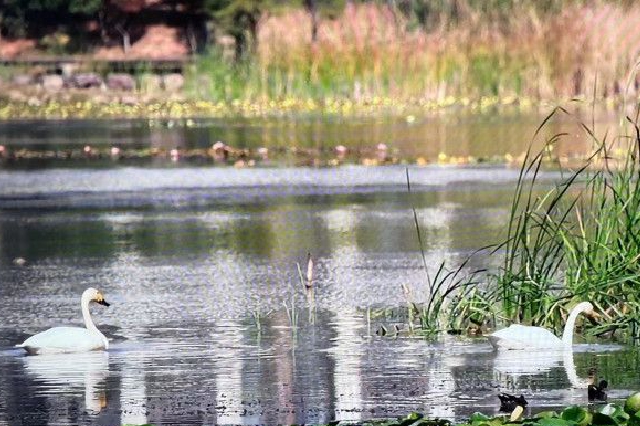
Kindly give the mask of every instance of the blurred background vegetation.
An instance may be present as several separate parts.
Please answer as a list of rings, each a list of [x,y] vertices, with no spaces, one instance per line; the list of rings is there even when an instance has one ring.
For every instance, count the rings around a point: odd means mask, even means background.
[[[131,57],[194,56],[194,65],[186,72],[191,95],[210,100],[319,99],[348,98],[358,102],[375,102],[377,97],[433,101],[444,104],[491,96],[509,101],[521,98],[546,100],[593,95],[594,81],[601,81],[596,88],[596,96],[610,99],[638,93],[640,82],[634,71],[640,49],[640,5],[630,0],[387,0],[371,1],[323,0],[1,0],[0,12],[1,55],[38,54],[79,54],[97,57]],[[9,51],[8,47],[25,40],[31,42],[21,52]],[[148,37],[155,30],[159,37]],[[158,28],[171,29],[163,33]]]

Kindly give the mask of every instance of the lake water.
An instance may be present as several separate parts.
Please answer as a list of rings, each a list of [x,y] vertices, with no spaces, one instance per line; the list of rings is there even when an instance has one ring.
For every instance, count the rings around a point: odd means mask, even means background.
[[[20,120],[0,122],[0,142],[7,150],[0,153],[0,162],[5,168],[64,167],[171,166],[176,158],[168,154],[175,149],[181,164],[200,165],[254,161],[263,166],[301,166],[334,164],[409,163],[503,163],[521,156],[528,147],[535,131],[552,108],[523,112],[518,109],[492,109],[482,113],[454,110],[421,114],[408,112],[403,116],[366,116],[340,117],[317,115],[259,118],[204,118],[160,120],[129,119],[113,120]],[[595,127],[597,136],[602,136],[617,123],[618,114],[614,111],[598,111],[595,121],[591,119],[591,112],[574,106],[569,115],[559,112],[549,121],[533,145],[538,150],[549,137],[561,133],[566,133],[555,145],[551,156],[567,161],[583,158],[592,148],[592,140],[586,134],[580,123]],[[218,140],[226,144],[230,153],[229,157],[212,159],[207,152]],[[30,159],[28,161],[6,161],[13,154]],[[111,147],[119,150],[117,155],[112,155]],[[380,145],[385,147],[384,151],[377,149]]]
[[[238,168],[181,162],[142,164],[22,161],[3,163],[0,176],[0,424],[291,424],[392,417],[416,410],[434,417],[461,419],[476,411],[498,413],[498,392],[524,393],[532,412],[572,404],[587,405],[585,390],[572,389],[571,382],[597,365],[599,377],[609,380],[611,400],[623,399],[640,384],[640,351],[605,341],[578,345],[571,358],[531,352],[495,354],[484,337],[442,336],[433,340],[410,335],[406,326],[406,299],[401,285],[409,286],[416,301],[425,300],[427,287],[411,209],[415,207],[424,238],[426,260],[432,276],[442,260],[455,267],[474,250],[503,236],[511,193],[519,170],[503,166],[409,166],[413,194],[407,194],[405,166],[365,167],[356,164],[333,168],[277,167]],[[32,334],[57,325],[80,325],[79,295],[89,285],[101,289],[112,307],[92,306],[94,321],[111,340],[111,349],[103,353],[27,357],[12,346]],[[49,122],[32,122],[28,129],[49,129],[37,137],[37,149],[86,142]],[[0,133],[6,147],[32,143],[29,135],[22,141],[17,123],[2,123]],[[298,263],[305,270],[308,251],[313,255],[315,267],[313,298],[299,282]],[[500,257],[476,256],[468,268],[495,266]],[[94,132],[90,144],[108,144],[115,133],[102,140]],[[100,123],[115,132],[127,122]],[[131,143],[142,147],[151,142],[131,136]],[[377,332],[383,326],[392,331],[383,337]],[[254,146],[273,146],[259,138]],[[78,121],[69,126],[88,126]],[[317,138],[324,139],[321,126]]]

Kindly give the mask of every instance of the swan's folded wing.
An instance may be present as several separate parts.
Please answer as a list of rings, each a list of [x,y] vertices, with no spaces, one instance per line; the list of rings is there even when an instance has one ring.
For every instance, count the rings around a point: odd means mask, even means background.
[[[104,343],[101,337],[85,328],[71,327],[55,327],[30,337],[20,346],[25,348],[30,352],[74,352],[87,351],[104,348]]]
[[[491,334],[490,339],[493,338],[494,341],[499,341],[501,346],[512,348],[530,349],[543,348],[553,348],[562,346],[562,341],[549,330],[539,327],[526,326],[515,324],[503,329],[499,330]]]

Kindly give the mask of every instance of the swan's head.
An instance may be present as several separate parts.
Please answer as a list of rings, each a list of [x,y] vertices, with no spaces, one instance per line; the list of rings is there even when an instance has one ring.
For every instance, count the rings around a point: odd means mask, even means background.
[[[586,316],[592,324],[596,324],[601,317],[594,309],[594,306],[589,302],[582,302],[575,306],[573,310]]]
[[[86,299],[90,301],[88,302],[94,302],[104,306],[110,306],[110,304],[109,303],[105,301],[103,294],[98,290],[92,287],[89,287],[83,294],[83,299]]]
[[[597,315],[594,309],[594,306],[589,302],[582,302],[575,306],[574,310],[585,315],[589,317],[596,317]]]

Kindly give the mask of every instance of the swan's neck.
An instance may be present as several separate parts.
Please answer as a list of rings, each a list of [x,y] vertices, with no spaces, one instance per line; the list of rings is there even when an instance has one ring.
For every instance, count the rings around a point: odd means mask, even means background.
[[[563,362],[567,377],[569,381],[574,388],[586,388],[588,384],[584,380],[578,377],[574,361],[572,349],[566,346],[563,352]]]
[[[89,307],[90,299],[87,297],[83,297],[81,301],[82,313],[83,318],[84,322],[86,328],[91,331],[98,334],[106,343],[107,341],[104,335],[100,332],[93,322],[90,314]]]
[[[568,318],[564,328],[562,340],[563,346],[567,347],[571,347],[573,343],[573,337],[575,326],[576,321],[578,316],[582,311],[574,308],[571,312]]]
[[[84,323],[86,328],[92,331],[96,331],[99,332],[99,331],[92,321],[91,315],[89,309],[89,305],[90,301],[88,297],[83,297],[81,302],[82,314]]]

